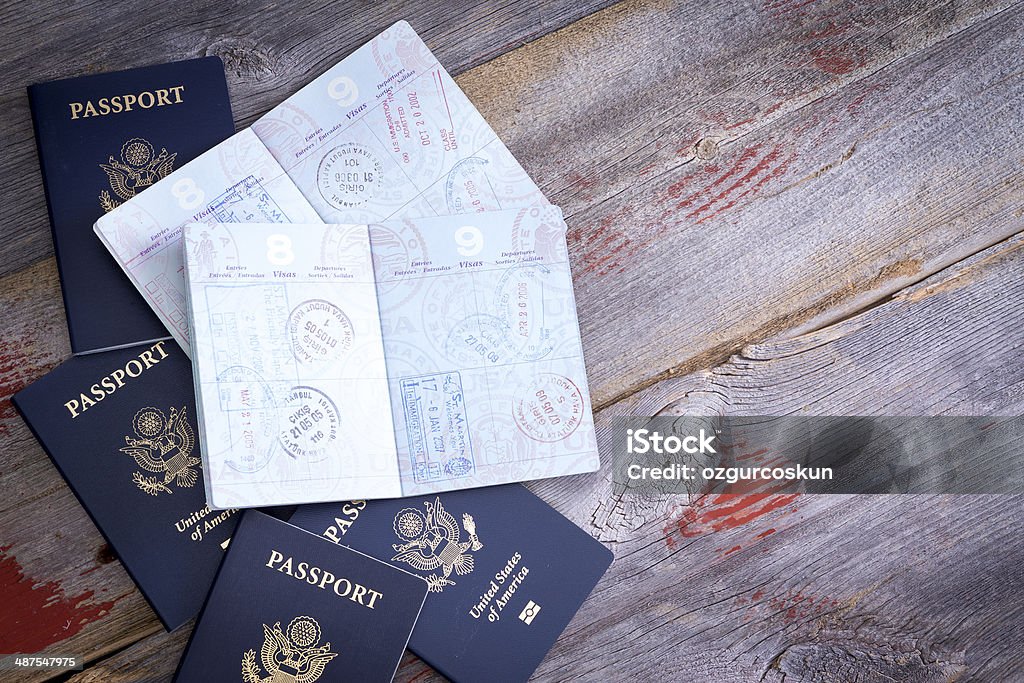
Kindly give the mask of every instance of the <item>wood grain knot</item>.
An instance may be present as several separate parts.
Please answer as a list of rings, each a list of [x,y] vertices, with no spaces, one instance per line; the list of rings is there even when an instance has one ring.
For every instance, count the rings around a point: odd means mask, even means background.
[[[694,148],[694,152],[697,158],[705,161],[713,159],[718,153],[718,142],[719,138],[715,137],[706,137],[698,141]]]
[[[224,63],[225,71],[243,79],[253,79],[273,73],[276,60],[253,41],[232,37],[226,37],[214,41],[206,49],[206,56],[219,56]]]
[[[110,545],[105,543],[96,551],[95,558],[96,562],[101,565],[110,563],[118,559],[117,556]]]
[[[760,680],[778,682],[793,680],[819,681],[825,683],[854,681],[903,681],[915,683],[947,683],[960,677],[966,670],[961,655],[947,662],[931,653],[910,649],[903,651],[885,646],[852,642],[807,643],[790,646],[777,656]]]

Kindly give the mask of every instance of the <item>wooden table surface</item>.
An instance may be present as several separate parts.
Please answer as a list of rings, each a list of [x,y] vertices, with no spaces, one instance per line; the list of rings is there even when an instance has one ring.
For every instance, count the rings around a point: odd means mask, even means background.
[[[167,635],[7,399],[70,354],[25,89],[32,82],[211,54],[224,58],[237,125],[244,126],[400,17],[409,20],[567,220],[580,321],[605,467],[597,474],[532,483],[530,488],[615,551],[613,566],[535,674],[537,680],[828,681],[1024,681],[1024,496],[739,496],[639,499],[613,486],[607,456],[612,416],[716,412],[739,414],[1022,414],[1024,398],[1024,14],[1022,4],[992,0],[858,2],[854,0],[648,1],[343,3],[216,3],[153,1],[120,3],[8,2],[1,7],[0,232],[4,246],[0,281],[0,650],[85,654],[86,670],[61,677],[72,682],[168,681],[190,628]],[[430,667],[407,653],[397,680],[438,680]]]

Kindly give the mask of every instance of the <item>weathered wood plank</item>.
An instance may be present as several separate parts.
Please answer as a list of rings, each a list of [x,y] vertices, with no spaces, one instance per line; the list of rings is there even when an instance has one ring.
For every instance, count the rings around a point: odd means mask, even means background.
[[[672,516],[639,529],[628,543],[618,545],[614,575],[585,607],[578,630],[564,637],[539,671],[538,680],[609,680],[644,679],[702,681],[889,681],[1010,680],[1024,663],[1017,647],[1022,614],[1007,596],[1024,586],[1019,564],[1024,547],[1011,528],[1020,523],[1020,497],[861,496],[855,497],[808,496],[773,509],[778,499],[732,498],[682,504]]]
[[[68,679],[69,683],[155,683],[159,681],[169,681],[175,672],[179,656],[184,649],[192,629],[192,621],[171,633],[162,630],[100,661]]]
[[[833,325],[798,336],[787,336],[749,345],[725,363],[707,370],[664,380],[599,413],[598,426],[603,464],[609,464],[612,417],[619,415],[769,415],[792,414],[823,415],[1024,415],[1024,364],[1020,363],[1024,329],[1020,322],[1024,305],[1024,232],[1013,237],[952,266],[891,298],[885,303]],[[601,504],[593,519],[601,538],[617,542],[664,511],[655,507],[645,511],[646,501],[638,501],[635,509],[614,499]],[[600,478],[610,486],[610,474]]]
[[[641,500],[614,489],[606,472],[565,482],[543,482],[531,488],[614,547],[616,559],[608,576],[538,672],[539,680],[616,680],[637,677],[713,681],[1010,680],[1024,669],[1024,654],[1018,646],[1024,630],[1024,609],[1011,597],[1024,587],[1024,542],[1015,531],[1024,516],[1021,496],[710,496],[682,499]],[[754,344],[716,368],[661,382],[599,414],[604,461],[610,457],[610,422],[614,414],[842,414],[865,415],[964,414],[1020,415],[1024,409],[1024,231],[945,270],[868,311],[816,332]]]
[[[773,1],[762,3],[621,3],[465,74],[459,82],[554,201],[566,211],[582,327],[594,403],[603,405],[670,372],[683,373],[722,361],[745,344],[804,322],[819,324],[853,311],[1016,231],[1023,174],[1017,159],[1022,138],[1022,12],[999,4],[795,2]]]
[[[42,652],[55,650],[92,657],[118,649],[161,628],[156,618],[43,451],[8,401],[11,394],[61,361],[68,353],[68,343],[55,265],[52,259],[0,280],[0,317],[5,321],[0,346],[0,452],[4,453],[0,476],[0,588],[0,651]],[[50,675],[43,670],[26,675],[22,680],[42,680]]]
[[[461,0],[455,2],[363,3],[313,2],[304,4],[263,2],[226,7],[199,1],[177,2],[156,0],[112,5],[72,4],[60,2],[6,3],[0,7],[0,36],[5,47],[0,93],[0,176],[4,181],[5,200],[0,206],[0,237],[5,249],[0,276],[12,273],[53,253],[25,89],[29,83],[215,54],[224,59],[236,123],[243,127],[400,18],[408,20],[450,71],[459,73],[609,5],[614,0],[582,0],[574,2],[488,2]]]

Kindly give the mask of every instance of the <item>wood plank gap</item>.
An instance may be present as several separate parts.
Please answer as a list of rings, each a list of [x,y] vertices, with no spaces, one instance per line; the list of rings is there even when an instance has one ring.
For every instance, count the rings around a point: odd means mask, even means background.
[[[934,288],[940,288],[961,275],[967,270],[976,266],[980,255],[1004,243],[1008,247],[980,260],[986,261],[1024,247],[1021,243],[1013,244],[1024,236],[1024,230],[1004,238],[994,241],[955,261],[927,270],[920,271],[920,276],[890,293],[882,295],[853,310],[831,317],[817,317],[812,324],[790,330],[776,338],[784,338],[817,332],[859,316],[879,306],[914,294],[926,281],[941,278],[938,283],[928,285],[925,289],[930,291]],[[954,271],[948,278],[942,278],[943,273]]]
[[[96,667],[112,657],[118,656],[131,648],[138,643],[148,638],[160,635],[166,631],[160,628],[142,636],[135,640],[125,642],[115,649],[98,658],[84,663],[81,670],[66,671],[58,674],[51,678],[43,679],[54,683],[66,683]]]
[[[594,414],[599,413],[667,379],[713,368],[727,361],[734,356],[743,357],[743,349],[750,344],[759,343],[817,332],[855,317],[882,305],[907,296],[915,296],[922,284],[944,273],[958,270],[951,277],[929,285],[923,289],[929,293],[956,278],[980,262],[987,262],[995,257],[1024,247],[1021,243],[1012,244],[1024,238],[1024,230],[1003,239],[990,243],[955,261],[921,273],[920,277],[892,292],[884,293],[853,311],[831,318],[817,316],[813,325],[804,327],[798,325],[777,333],[762,335],[755,334],[716,347],[704,353],[696,355],[599,404],[594,404]],[[982,253],[1001,244],[1009,245],[1005,249],[981,258]],[[772,329],[771,323],[759,329]],[[881,273],[877,278],[885,278]]]

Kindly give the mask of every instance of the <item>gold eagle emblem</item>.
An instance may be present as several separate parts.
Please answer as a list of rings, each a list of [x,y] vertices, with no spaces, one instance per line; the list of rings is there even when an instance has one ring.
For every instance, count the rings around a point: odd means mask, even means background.
[[[109,191],[103,190],[99,196],[101,205],[105,212],[109,212],[125,201],[134,197],[136,193],[158,181],[172,172],[176,153],[170,154],[163,147],[158,155],[153,145],[143,138],[136,137],[128,140],[122,146],[119,160],[112,155],[108,157],[108,163],[98,165],[106,174],[112,191],[122,201],[117,201],[112,198]]]
[[[146,476],[139,472],[134,472],[132,479],[141,490],[155,496],[162,492],[173,493],[168,486],[172,481],[183,487],[192,487],[198,481],[198,472],[194,468],[201,467],[201,460],[192,455],[195,442],[194,430],[185,418],[185,407],[180,412],[171,407],[169,419],[157,408],[147,407],[137,411],[132,424],[136,437],[125,436],[126,446],[119,449],[132,457],[142,470],[163,475],[162,482],[158,476]]]
[[[444,587],[456,584],[450,577],[453,572],[460,576],[468,575],[474,568],[474,559],[471,552],[480,550],[483,546],[476,534],[476,526],[473,517],[467,513],[462,516],[463,528],[468,536],[467,541],[461,541],[461,531],[455,518],[445,510],[439,498],[432,502],[425,501],[426,514],[415,508],[405,508],[396,515],[393,525],[396,535],[405,542],[392,546],[396,554],[391,560],[403,562],[422,572],[433,572],[426,577],[430,592],[442,592]]]
[[[310,616],[297,616],[289,624],[285,633],[277,621],[272,628],[264,624],[264,641],[260,651],[260,660],[263,668],[269,675],[261,678],[261,669],[257,666],[255,650],[249,648],[242,657],[242,678],[245,683],[313,683],[320,678],[326,666],[338,654],[331,651],[330,641],[320,646],[321,632],[318,622]]]

